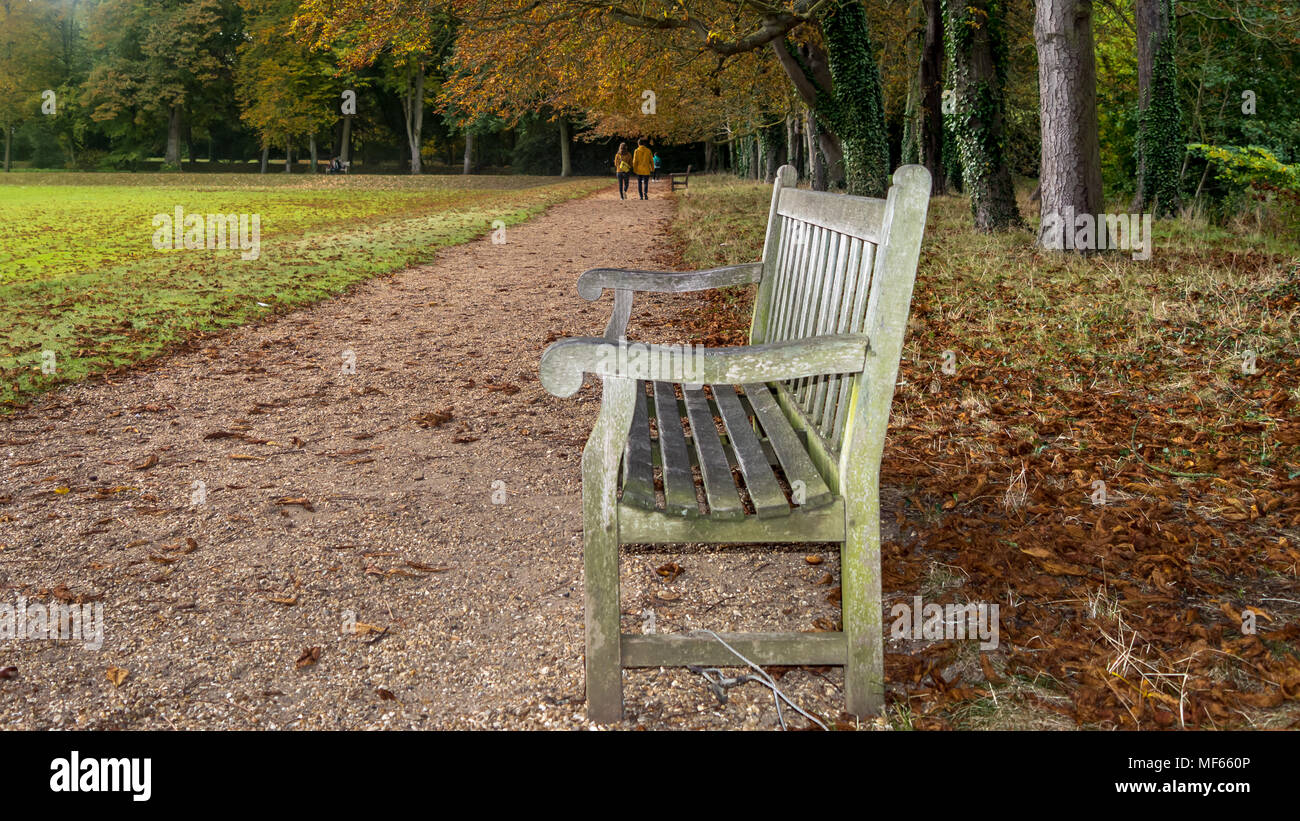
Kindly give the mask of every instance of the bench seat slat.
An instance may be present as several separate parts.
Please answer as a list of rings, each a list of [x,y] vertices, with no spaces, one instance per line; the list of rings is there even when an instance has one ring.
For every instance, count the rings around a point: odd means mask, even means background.
[[[796,482],[802,482],[804,490],[802,505],[810,508],[822,506],[830,502],[832,498],[831,492],[810,458],[803,443],[776,402],[768,386],[757,384],[744,385],[745,394],[773,449],[793,491]]]
[[[711,516],[719,518],[739,518],[744,516],[744,509],[732,475],[731,462],[719,436],[708,399],[700,389],[683,388],[683,394],[701,475]]]
[[[791,508],[773,473],[768,459],[734,388],[726,385],[718,385],[712,387],[716,404],[722,418],[743,476],[746,488],[759,518],[789,515]]]
[[[668,511],[681,515],[699,515],[699,510],[690,458],[685,439],[681,415],[672,383],[654,382],[653,386],[665,501]]]
[[[639,380],[631,427],[624,457],[623,488],[623,501],[649,509],[656,508],[656,498],[653,480],[653,458],[648,424],[646,382]]]

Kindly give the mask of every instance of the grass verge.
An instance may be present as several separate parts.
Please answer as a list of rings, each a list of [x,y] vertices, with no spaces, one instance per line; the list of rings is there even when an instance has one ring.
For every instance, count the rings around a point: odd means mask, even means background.
[[[555,203],[584,195],[608,184],[602,179],[395,177],[251,177],[247,175],[25,175],[0,185],[0,217],[7,233],[0,265],[0,409],[71,380],[111,371],[152,357],[200,333],[245,324],[335,295],[361,280],[432,260],[438,249],[479,237],[499,220],[507,226],[529,219]],[[260,257],[246,261],[237,250],[156,251],[152,246],[154,213],[172,214],[178,204],[187,213],[259,213],[262,227]]]

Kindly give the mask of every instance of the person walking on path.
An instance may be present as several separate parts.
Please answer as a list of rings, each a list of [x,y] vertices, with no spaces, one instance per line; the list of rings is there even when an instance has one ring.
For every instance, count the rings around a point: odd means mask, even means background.
[[[661,160],[659,155],[656,150],[653,155],[653,164],[654,168],[652,180],[658,181],[661,167]]]
[[[621,142],[614,160],[619,186],[620,199],[626,199],[626,193],[629,187],[634,155],[628,151],[626,142]]]
[[[633,156],[632,167],[633,172],[638,176],[638,194],[640,199],[644,200],[648,199],[649,182],[650,176],[654,171],[653,155],[651,151],[646,145],[645,139],[641,137],[638,141],[638,146]]]

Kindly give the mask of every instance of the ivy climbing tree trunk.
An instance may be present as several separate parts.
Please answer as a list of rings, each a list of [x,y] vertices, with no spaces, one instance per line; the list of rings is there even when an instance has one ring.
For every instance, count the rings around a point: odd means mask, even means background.
[[[843,156],[846,189],[850,194],[883,197],[889,188],[890,170],[888,138],[879,70],[868,33],[865,10],[860,2],[841,2],[828,10],[821,25],[825,41],[833,94],[820,95],[816,105],[819,116],[823,115],[839,138]]]
[[[952,134],[963,172],[963,187],[970,196],[975,227],[982,231],[1002,230],[1023,225],[1015,200],[1012,182],[1005,155],[1005,101],[1004,97],[1006,53],[1003,25],[1003,9],[999,0],[945,0],[944,28],[949,66],[949,79],[952,92]]]
[[[1139,93],[1138,129],[1136,153],[1137,169],[1136,189],[1132,207],[1135,212],[1150,210],[1159,215],[1175,215],[1181,206],[1179,180],[1185,151],[1176,81],[1173,0],[1136,0],[1136,13]]]
[[[1039,0],[1036,10],[1035,38],[1039,59],[1041,138],[1040,182],[1041,186],[1041,215],[1039,245],[1061,249],[1061,230],[1073,231],[1077,214],[1097,215],[1102,209],[1102,189],[1096,101],[1096,77],[1092,26],[1092,0]]]
[[[921,104],[919,115],[920,127],[919,144],[921,161],[931,173],[932,183],[932,195],[942,195],[947,192],[943,150],[944,130],[942,107],[944,47],[942,0],[923,0],[926,18],[919,77]]]

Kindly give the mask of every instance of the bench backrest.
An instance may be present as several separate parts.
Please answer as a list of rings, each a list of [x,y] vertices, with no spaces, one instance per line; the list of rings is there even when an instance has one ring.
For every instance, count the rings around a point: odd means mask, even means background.
[[[870,341],[863,375],[829,375],[785,382],[778,394],[787,413],[807,431],[810,449],[827,479],[837,485],[852,460],[879,459],[879,453],[867,453],[882,446],[899,362],[930,192],[930,175],[923,166],[909,165],[896,170],[886,200],[796,189],[796,172],[790,165],[779,169],[773,193],[763,257],[763,275],[755,303],[750,339],[752,345],[837,333],[866,333]]]

